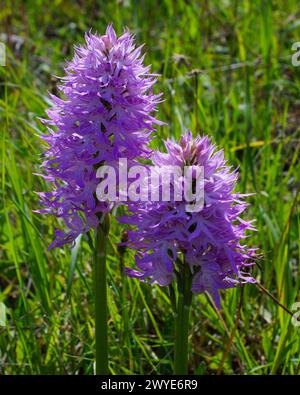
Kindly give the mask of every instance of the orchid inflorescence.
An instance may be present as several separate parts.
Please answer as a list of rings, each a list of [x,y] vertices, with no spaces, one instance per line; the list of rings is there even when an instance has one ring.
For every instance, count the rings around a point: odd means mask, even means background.
[[[170,140],[166,141],[167,154],[154,151],[152,161],[157,166],[176,166],[183,167],[188,163],[194,166],[201,166],[204,170],[204,207],[198,212],[186,212],[186,201],[167,201],[132,203],[127,204],[131,214],[123,217],[119,220],[136,228],[128,233],[129,239],[127,244],[138,251],[136,258],[136,263],[138,270],[127,268],[126,271],[129,276],[143,280],[148,279],[162,286],[168,285],[173,281],[174,273],[180,272],[183,264],[188,265],[193,276],[192,291],[197,294],[207,291],[212,295],[216,303],[220,307],[219,289],[231,288],[238,284],[256,281],[242,270],[254,264],[255,249],[249,248],[240,243],[247,237],[246,230],[255,230],[252,221],[241,220],[240,215],[248,205],[242,200],[245,195],[233,192],[237,181],[238,173],[232,170],[225,162],[223,150],[216,151],[216,147],[207,136],[193,138],[190,131],[181,137],[178,143]]]
[[[38,193],[45,208],[38,212],[48,213],[62,219],[67,230],[55,229],[55,239],[49,248],[59,247],[67,243],[73,243],[79,234],[88,232],[92,228],[96,228],[99,223],[99,214],[109,212],[113,206],[108,202],[100,202],[95,199],[95,193],[98,182],[96,175],[98,167],[104,164],[114,165],[121,158],[126,158],[131,162],[140,157],[148,157],[150,153],[149,144],[155,124],[161,124],[153,115],[161,95],[152,94],[152,87],[156,80],[156,76],[150,73],[150,68],[143,65],[142,45],[136,49],[133,36],[126,31],[121,37],[117,37],[113,27],[109,25],[104,36],[88,33],[85,38],[87,44],[75,48],[75,56],[65,67],[66,75],[62,80],[61,90],[64,95],[64,100],[51,94],[52,106],[47,112],[49,119],[43,121],[48,127],[49,134],[42,137],[50,146],[44,154],[46,158],[42,165],[43,177],[52,184],[52,192]]]

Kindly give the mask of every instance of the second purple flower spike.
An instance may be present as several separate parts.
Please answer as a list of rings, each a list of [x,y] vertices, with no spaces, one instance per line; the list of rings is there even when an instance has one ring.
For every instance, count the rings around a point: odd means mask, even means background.
[[[242,244],[242,240],[246,238],[246,230],[255,230],[252,222],[241,219],[240,215],[248,205],[243,199],[244,195],[234,192],[238,176],[237,171],[233,171],[226,163],[222,149],[218,151],[207,136],[193,138],[190,131],[179,139],[178,143],[170,140],[166,142],[167,153],[155,152],[153,158],[153,164],[159,167],[170,166],[202,166],[204,173],[204,207],[198,212],[186,212],[186,201],[156,202],[149,202],[142,204],[133,204],[129,206],[132,213],[129,217],[123,217],[121,221],[136,226],[137,230],[128,232],[129,236],[128,245],[140,251],[135,258],[138,270],[127,268],[128,275],[163,285],[167,285],[171,283],[176,273],[180,271],[183,260],[193,274],[192,291],[197,294],[208,291],[213,297],[217,305],[220,306],[219,290],[232,287],[240,283],[253,282],[253,278],[244,272],[245,267],[253,264],[255,251]]]

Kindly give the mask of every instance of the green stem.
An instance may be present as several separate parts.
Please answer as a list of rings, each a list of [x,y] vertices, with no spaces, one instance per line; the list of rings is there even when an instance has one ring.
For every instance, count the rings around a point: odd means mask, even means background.
[[[107,291],[106,268],[106,255],[110,220],[107,214],[103,222],[103,223],[99,225],[96,231],[95,240],[94,268],[95,272],[95,324],[96,346],[96,375],[103,375],[108,374],[108,347],[107,324]]]
[[[192,299],[191,284],[191,278],[190,273],[185,272],[184,277],[180,278],[178,286],[179,291],[177,305],[177,310],[175,316],[175,330],[174,353],[174,374],[181,375],[186,375],[188,372],[188,332],[189,322],[190,308]]]

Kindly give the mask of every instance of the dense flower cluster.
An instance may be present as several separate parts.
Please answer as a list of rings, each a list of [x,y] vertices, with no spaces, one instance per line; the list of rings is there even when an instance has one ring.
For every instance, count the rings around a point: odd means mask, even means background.
[[[50,248],[73,242],[78,235],[98,225],[98,213],[105,213],[111,209],[110,204],[98,202],[95,198],[95,190],[99,181],[96,177],[96,170],[103,163],[113,165],[120,157],[132,160],[141,156],[150,156],[148,146],[154,126],[160,123],[151,115],[160,99],[160,95],[153,95],[152,87],[156,80],[154,75],[149,73],[149,67],[144,66],[140,47],[136,48],[133,37],[126,31],[119,39],[111,25],[107,27],[106,34],[102,36],[91,34],[86,35],[86,45],[75,48],[74,58],[65,68],[66,74],[60,87],[64,95],[64,100],[52,95],[52,108],[47,111],[49,119],[43,121],[48,125],[49,135],[42,137],[49,144],[49,148],[45,153],[45,160],[42,166],[45,179],[52,184],[52,192],[39,194],[42,204],[47,207],[39,213],[50,213],[62,219],[69,231],[55,230],[56,237]]]
[[[193,275],[192,290],[196,294],[208,291],[213,297],[217,305],[220,306],[219,289],[234,287],[237,283],[251,282],[255,280],[243,271],[246,266],[254,264],[255,251],[241,244],[246,235],[246,230],[255,230],[251,221],[248,222],[240,218],[240,214],[244,211],[247,205],[242,199],[244,195],[233,192],[238,176],[237,171],[233,171],[226,163],[222,149],[218,151],[207,136],[194,138],[190,132],[180,138],[178,143],[168,140],[166,143],[167,153],[155,152],[153,156],[153,163],[157,166],[203,166],[204,172],[204,207],[198,212],[186,212],[186,201],[156,202],[136,203],[129,205],[131,215],[122,217],[120,221],[134,226],[136,230],[128,231],[128,246],[139,251],[136,255],[136,265],[139,270],[135,270],[131,268],[126,269],[128,275],[143,280],[149,280],[163,286],[171,283],[175,273],[182,264],[188,264]]]

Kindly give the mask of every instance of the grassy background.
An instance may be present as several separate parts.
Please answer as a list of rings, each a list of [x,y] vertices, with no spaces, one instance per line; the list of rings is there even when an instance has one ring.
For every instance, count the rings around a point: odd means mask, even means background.
[[[160,106],[160,118],[170,125],[158,130],[157,145],[168,135],[179,136],[188,127],[195,133],[204,131],[223,147],[230,163],[240,167],[240,192],[257,192],[246,215],[257,219],[258,232],[248,240],[251,245],[260,247],[264,255],[254,273],[262,285],[289,310],[300,299],[299,290],[300,225],[297,192],[299,188],[300,112],[299,101],[300,67],[293,67],[291,61],[291,44],[300,40],[300,13],[298,0],[272,1],[255,0],[231,1],[162,0],[76,1],[0,1],[0,41],[7,43],[7,67],[0,67],[1,190],[0,235],[0,373],[23,374],[53,373],[58,374],[93,374],[94,324],[91,253],[85,236],[78,240],[75,249],[46,250],[53,237],[54,218],[31,213],[38,205],[34,191],[47,190],[43,180],[31,174],[39,170],[39,155],[43,149],[39,136],[44,130],[38,119],[49,105],[47,91],[57,93],[55,75],[62,76],[64,61],[71,58],[74,44],[83,42],[84,32],[90,29],[103,33],[107,24],[112,21],[119,34],[126,25],[135,33],[138,43],[146,43],[146,64],[153,64],[153,70],[162,74],[155,91],[164,91],[165,102]],[[200,374],[295,374],[299,373],[300,329],[291,325],[291,316],[268,295],[252,284],[244,288],[223,292],[223,310],[219,312],[205,294],[194,299],[190,330],[190,372]],[[149,286],[121,276],[119,254],[112,245],[120,239],[122,230],[114,220],[109,253],[109,317],[110,373],[171,373],[173,323],[170,303],[163,288]],[[127,252],[124,258],[127,265],[133,264],[132,254]]]

